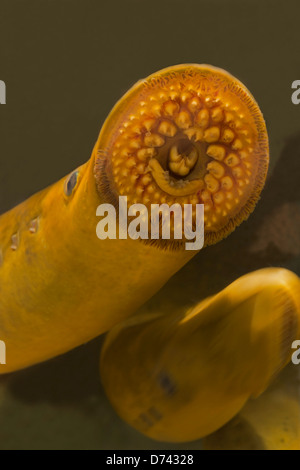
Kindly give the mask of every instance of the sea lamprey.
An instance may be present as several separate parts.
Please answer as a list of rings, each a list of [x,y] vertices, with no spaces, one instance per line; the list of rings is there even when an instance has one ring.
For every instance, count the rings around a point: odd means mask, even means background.
[[[127,195],[129,203],[157,203],[204,204],[206,233],[205,240],[206,245],[216,242],[228,234],[249,215],[258,199],[265,180],[268,163],[268,139],[264,120],[257,104],[251,94],[240,82],[224,71],[210,66],[184,65],[164,69],[133,87],[111,113],[100,135],[103,151],[98,157],[97,163],[101,169],[105,164],[107,175],[111,176],[108,183],[100,178],[97,184],[115,200],[116,194]],[[117,113],[122,107],[122,114]],[[109,160],[104,159],[109,154]]]
[[[50,187],[38,193],[0,217],[0,339],[6,343],[7,363],[0,368],[1,373],[10,372],[59,355],[101,334],[132,314],[197,252],[185,249],[184,232],[181,240],[174,239],[174,226],[170,220],[170,239],[139,240],[116,238],[97,239],[96,229],[99,219],[96,212],[100,204],[112,204],[117,209],[119,196],[126,196],[129,205],[141,203],[148,207],[152,204],[192,204],[195,216],[197,204],[204,204],[205,245],[213,244],[226,236],[249,215],[258,199],[265,180],[268,163],[268,139],[264,120],[257,104],[245,86],[225,71],[206,65],[182,65],[164,69],[137,83],[117,103],[105,121],[89,161]]]
[[[244,406],[250,398],[255,398],[265,391],[278,373],[287,365],[291,358],[291,344],[298,337],[300,330],[300,280],[293,272],[280,268],[265,268],[243,276],[215,295],[206,299],[186,310],[170,312],[162,306],[154,312],[138,315],[114,327],[107,335],[101,354],[101,375],[104,388],[113,406],[123,420],[147,436],[160,441],[181,442],[203,438],[217,430],[232,419]],[[280,401],[282,426],[277,428],[272,436],[272,418],[277,414],[276,395],[268,409],[269,415],[264,422],[263,407],[255,414],[255,405],[242,415],[266,437],[266,427],[273,443],[285,437],[285,445],[295,445],[299,432],[299,404],[292,400]],[[291,420],[291,429],[285,433],[281,431],[288,426],[288,417],[292,410],[298,413]],[[292,442],[286,442],[290,435]]]

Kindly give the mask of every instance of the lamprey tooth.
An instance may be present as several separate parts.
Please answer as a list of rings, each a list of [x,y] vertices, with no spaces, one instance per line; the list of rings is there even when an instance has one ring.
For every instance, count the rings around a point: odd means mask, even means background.
[[[184,103],[188,100],[192,98],[192,96],[190,92],[188,91],[186,91],[181,94],[181,99],[182,103]]]
[[[178,153],[178,149],[177,145],[173,145],[170,150],[170,152],[169,157],[172,162],[180,162],[182,158],[179,152]]]
[[[218,123],[222,121],[224,117],[223,110],[219,107],[212,109],[211,114],[212,121]]]
[[[131,183],[135,183],[135,182],[139,176],[137,173],[132,173],[131,177],[130,178]]]
[[[178,112],[180,108],[179,104],[176,101],[170,100],[166,102],[165,102],[163,106],[163,114],[167,116],[173,117],[174,116],[176,112]]]
[[[243,147],[243,145],[240,139],[235,139],[233,143],[232,144],[232,148],[235,150],[241,150]]]
[[[194,167],[195,163],[197,162],[198,156],[197,150],[194,148],[193,148],[186,158],[187,164],[190,169]]]
[[[233,183],[232,179],[228,176],[226,176],[221,179],[221,184],[224,189],[229,190],[233,187]]]
[[[211,174],[212,173],[218,179],[224,176],[225,170],[224,166],[220,163],[215,161],[211,161],[213,162],[208,163],[207,168]]]
[[[149,118],[151,119],[148,119],[144,120],[143,125],[148,132],[151,131],[154,126],[156,122],[156,121],[157,120]]]
[[[237,178],[241,178],[243,175],[243,170],[239,167],[238,166],[234,168],[233,167],[232,172],[233,176],[235,176]]]
[[[155,148],[143,148],[139,150],[138,149],[137,155],[138,159],[142,161],[146,161],[146,160],[155,156],[157,152]]]
[[[180,112],[175,120],[175,121],[179,128],[184,129],[186,129],[190,127],[192,123],[190,114],[186,111],[185,112],[184,110]]]
[[[196,96],[189,101],[188,107],[190,111],[194,113],[195,111],[201,107],[201,103],[200,99]]]
[[[149,184],[152,180],[151,176],[149,175],[151,174],[145,174],[145,175],[141,177],[141,181],[144,186],[148,186],[146,185]]]
[[[225,158],[225,162],[229,167],[233,167],[239,164],[240,162],[239,158],[238,157],[235,153],[231,153]]]
[[[216,125],[205,130],[204,135],[204,140],[209,143],[215,142],[219,139],[220,135],[220,129]]]
[[[205,175],[204,179],[208,190],[212,193],[217,192],[219,188],[219,184],[218,180],[211,175],[210,174],[206,174],[208,175]]]
[[[174,173],[181,176],[185,176],[189,174],[190,170],[186,164],[185,160],[181,160],[180,162],[170,162],[169,165],[170,170]]]
[[[181,176],[185,176],[189,173],[189,169],[186,165],[184,160],[182,160],[178,162],[170,162],[169,165],[170,170],[174,173],[181,175]]]
[[[126,147],[122,149],[119,154],[121,157],[125,157],[129,156],[130,152],[130,150]]]
[[[192,127],[184,131],[184,133],[189,139],[194,141],[197,142],[202,140],[204,133],[202,129],[200,128],[194,127]]]
[[[233,121],[234,123],[234,117],[233,113],[229,112],[226,111],[225,113],[225,117],[224,122],[228,124],[232,123]]]
[[[175,136],[177,132],[177,130],[176,126],[172,123],[168,121],[162,121],[159,126],[158,131],[160,133],[164,135],[164,136],[171,137]]]
[[[243,160],[247,159],[248,155],[249,156],[248,152],[247,152],[244,150],[237,152],[239,153],[239,157]],[[248,163],[246,165],[250,164],[251,165],[248,161]]]
[[[207,202],[211,202],[211,194],[206,190],[204,190],[201,195],[201,197],[204,203],[206,204]]]
[[[230,129],[229,128],[225,128],[222,133],[221,138],[222,142],[227,143],[228,143],[232,142],[235,137],[235,136],[234,132]]]
[[[224,195],[223,192],[220,191],[216,193],[213,196],[214,202],[218,204],[219,204],[223,203],[224,199]]]
[[[180,154],[178,150],[177,145],[173,145],[170,151],[169,162],[169,167],[171,171],[177,175],[184,176],[188,175],[197,161],[198,157],[197,149],[193,148],[188,155]]]
[[[153,193],[155,192],[156,188],[156,186],[152,183],[153,184],[149,184],[146,189],[148,193],[154,194]]]
[[[206,109],[202,109],[198,114],[196,118],[196,122],[199,126],[204,128],[205,127],[208,125],[209,121],[209,111]]]
[[[164,138],[159,135],[160,134],[153,134],[155,133],[147,135],[146,135],[144,140],[144,144],[149,147],[161,147],[165,142]]]
[[[134,158],[132,157],[128,159],[127,159],[126,163],[126,167],[129,168],[133,168],[136,164],[136,162]]]
[[[129,143],[130,148],[133,149],[140,149],[142,145],[142,141],[140,137],[135,137],[137,138],[133,138]]]
[[[145,163],[139,163],[136,168],[136,170],[137,170],[139,174],[144,174],[146,171],[146,167]]]
[[[160,188],[165,192],[170,195],[177,196],[185,196],[194,193],[204,188],[204,183],[201,179],[188,181],[184,187],[178,187],[174,181],[167,178],[166,173],[162,168],[158,161],[155,159],[150,160],[149,165],[152,171],[152,175],[155,181]]]
[[[226,152],[224,147],[220,145],[209,145],[207,149],[207,155],[217,160],[223,160],[225,156]]]

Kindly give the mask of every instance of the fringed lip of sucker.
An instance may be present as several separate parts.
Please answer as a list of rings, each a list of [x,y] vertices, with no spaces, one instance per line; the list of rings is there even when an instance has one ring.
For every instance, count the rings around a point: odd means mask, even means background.
[[[96,144],[95,173],[98,190],[112,202],[116,201],[119,195],[126,195],[129,204],[142,203],[148,206],[152,204],[192,204],[195,216],[195,204],[204,204],[205,246],[214,243],[228,235],[253,211],[265,181],[268,165],[268,138],[264,120],[256,101],[243,84],[224,70],[209,65],[183,64],[161,70],[134,85],[115,106],[106,120]]]

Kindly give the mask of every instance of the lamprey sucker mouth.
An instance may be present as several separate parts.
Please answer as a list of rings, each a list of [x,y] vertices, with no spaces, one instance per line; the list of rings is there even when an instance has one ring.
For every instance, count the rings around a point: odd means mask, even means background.
[[[253,211],[265,181],[268,165],[268,138],[263,116],[254,98],[242,83],[223,70],[207,65],[186,64],[164,69],[137,83],[113,109],[100,135],[97,143],[96,178],[99,190],[106,192],[109,199],[116,200],[117,195],[127,196],[128,204],[143,203],[148,207],[152,204],[192,204],[194,216],[196,204],[204,204],[205,244],[209,245],[225,237]],[[97,169],[101,164],[104,155],[108,156],[107,170],[111,184],[103,186],[97,177]]]

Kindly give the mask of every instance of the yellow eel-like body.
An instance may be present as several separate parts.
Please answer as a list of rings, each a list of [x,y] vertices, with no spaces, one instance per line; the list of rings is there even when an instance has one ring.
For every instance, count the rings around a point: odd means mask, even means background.
[[[266,390],[291,359],[293,342],[300,335],[300,280],[295,274],[282,268],[265,268],[243,276],[218,293],[187,309],[169,309],[167,302],[164,309],[157,302],[154,311],[137,315],[119,324],[108,333],[101,352],[101,375],[104,388],[111,403],[122,419],[147,436],[160,441],[181,442],[196,440],[210,435],[205,442],[206,448],[237,448],[237,436],[245,447],[253,445],[253,436],[265,448],[299,448],[299,434],[300,430],[298,389],[292,384],[290,392],[277,390],[277,395]],[[230,426],[212,435],[240,412],[240,418],[253,430],[252,439],[247,440],[247,427],[239,427],[236,434]]]
[[[248,217],[258,199],[265,180],[268,164],[268,138],[263,117],[253,97],[243,84],[223,70],[206,65],[187,64],[164,69],[137,83],[117,103],[105,121],[89,161],[61,180],[4,214],[0,218],[0,340],[5,342],[7,355],[6,365],[1,365],[0,373],[11,372],[51,358],[86,342],[109,329],[132,314],[197,252],[185,250],[184,240],[169,240],[97,239],[96,227],[99,220],[96,213],[99,204],[110,203],[117,208],[118,196],[127,196],[129,204],[142,203],[148,207],[153,203],[180,204],[204,204],[205,246],[217,242],[233,231],[235,227]]]

